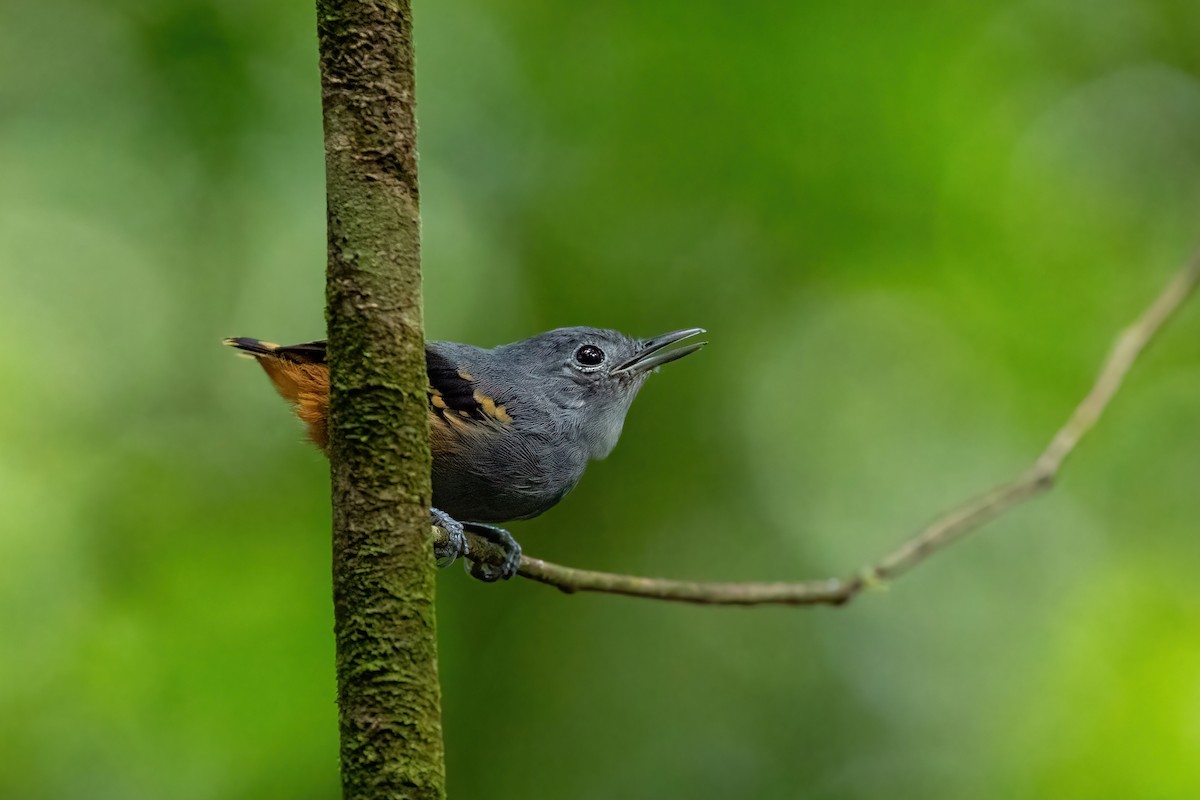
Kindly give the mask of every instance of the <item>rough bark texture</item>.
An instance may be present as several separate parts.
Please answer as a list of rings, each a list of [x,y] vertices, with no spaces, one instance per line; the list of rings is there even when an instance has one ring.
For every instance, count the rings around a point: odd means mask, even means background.
[[[333,572],[343,788],[347,800],[444,797],[444,769],[434,612],[435,583],[428,512],[431,490],[420,286],[419,221],[411,6],[408,1],[317,0],[326,150],[328,221],[327,317],[331,374],[330,451],[333,511]]]

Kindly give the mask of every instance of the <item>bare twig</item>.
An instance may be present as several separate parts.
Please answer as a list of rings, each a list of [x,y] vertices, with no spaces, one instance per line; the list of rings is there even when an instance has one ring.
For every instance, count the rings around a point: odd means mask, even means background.
[[[653,599],[716,605],[839,605],[847,602],[866,588],[893,579],[955,541],[1052,486],[1066,458],[1098,420],[1141,353],[1200,284],[1200,253],[1181,269],[1142,315],[1119,335],[1092,388],[1031,467],[1012,480],[943,514],[927,527],[876,562],[852,577],[812,581],[773,583],[728,583],[694,582],[575,569],[524,556],[518,574],[569,593],[584,591],[612,593]],[[499,563],[500,553],[485,540],[471,537],[471,559]],[[434,528],[435,537],[446,535]]]

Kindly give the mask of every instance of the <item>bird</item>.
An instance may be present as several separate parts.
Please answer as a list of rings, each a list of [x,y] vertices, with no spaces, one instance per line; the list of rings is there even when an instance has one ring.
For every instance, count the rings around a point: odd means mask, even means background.
[[[489,349],[448,341],[428,341],[425,345],[432,471],[431,523],[447,531],[449,540],[434,547],[440,567],[468,554],[467,530],[500,547],[505,557],[499,566],[467,563],[470,574],[486,582],[511,578],[520,567],[521,547],[507,530],[497,525],[538,516],[560,502],[580,481],[589,462],[607,457],[618,442],[628,410],[648,376],[664,365],[701,350],[706,341],[672,347],[707,331],[691,327],[644,339],[603,328],[579,326],[555,329]],[[274,386],[306,426],[309,439],[324,452],[328,451],[329,375],[326,340],[283,346],[253,338],[226,338],[223,343],[256,359]]]

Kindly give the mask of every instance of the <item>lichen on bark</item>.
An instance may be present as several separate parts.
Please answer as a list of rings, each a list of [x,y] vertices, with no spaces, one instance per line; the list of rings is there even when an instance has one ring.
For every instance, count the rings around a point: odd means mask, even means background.
[[[444,768],[434,611],[434,569],[428,511],[431,491],[421,294],[412,17],[410,2],[318,0],[317,6],[326,153],[328,236],[327,317],[331,374],[330,449],[333,513],[333,573],[342,777],[346,800],[444,797]]]

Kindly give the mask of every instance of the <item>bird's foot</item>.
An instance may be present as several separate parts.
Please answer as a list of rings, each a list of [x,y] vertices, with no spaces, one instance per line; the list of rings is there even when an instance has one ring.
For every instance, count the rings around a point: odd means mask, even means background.
[[[434,543],[434,552],[438,568],[451,565],[460,556],[466,557],[469,552],[469,547],[463,524],[437,508],[431,508],[430,513],[431,524],[444,530],[447,534],[447,541]]]
[[[503,553],[503,561],[498,564],[482,561],[465,561],[464,565],[470,575],[484,582],[494,582],[498,580],[507,580],[516,575],[521,562],[522,551],[520,546],[508,531],[495,526],[478,523],[464,523],[463,527],[468,531],[475,533],[501,549]]]

